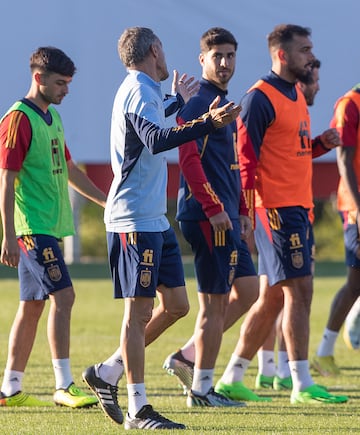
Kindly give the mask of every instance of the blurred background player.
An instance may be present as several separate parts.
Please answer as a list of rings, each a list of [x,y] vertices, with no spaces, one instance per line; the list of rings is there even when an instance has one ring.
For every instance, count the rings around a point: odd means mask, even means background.
[[[359,350],[360,346],[360,298],[358,298],[352,307],[348,314],[344,323],[343,334],[343,338],[348,348],[352,350]]]
[[[337,100],[334,107],[334,113],[330,125],[339,132],[342,143],[337,149],[337,160],[340,177],[337,193],[337,207],[341,217],[343,225],[345,252],[345,261],[347,268],[347,279],[343,286],[336,294],[332,302],[329,315],[322,339],[312,360],[312,365],[322,376],[332,376],[340,374],[340,370],[334,359],[334,348],[340,330],[351,308],[357,300],[360,294],[360,217],[359,212],[360,206],[360,86],[359,83]],[[345,327],[345,338],[350,348],[358,347],[359,329],[359,320],[356,312],[359,303],[357,303]],[[348,329],[350,321],[352,326]]]

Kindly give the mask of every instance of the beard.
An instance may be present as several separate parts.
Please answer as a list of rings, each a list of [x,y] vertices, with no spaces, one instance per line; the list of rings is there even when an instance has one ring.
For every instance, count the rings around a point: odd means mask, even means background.
[[[312,72],[310,71],[306,71],[308,72],[303,72],[298,74],[296,77],[297,79],[301,81],[305,84],[311,84],[313,80],[312,77]]]
[[[228,73],[225,76],[221,74],[221,71],[216,74],[216,77],[220,84],[225,85],[227,85],[234,74],[234,70],[232,71],[228,69],[226,72]]]
[[[312,80],[312,72],[311,70],[307,70],[301,69],[297,67],[290,65],[288,66],[289,72],[291,72],[296,78],[296,79],[304,83],[305,84],[311,84]]]
[[[52,104],[59,105],[61,104],[62,100],[64,97],[64,95],[56,95],[42,92],[40,95],[41,95],[41,97],[42,101],[48,105]]]
[[[313,106],[314,102],[314,98],[315,96],[314,94],[309,92],[305,92],[304,95],[306,102],[308,106]]]

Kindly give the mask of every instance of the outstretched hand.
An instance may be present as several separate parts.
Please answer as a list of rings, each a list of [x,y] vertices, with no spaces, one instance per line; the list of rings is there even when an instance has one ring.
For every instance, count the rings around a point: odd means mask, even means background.
[[[179,93],[182,97],[185,103],[187,103],[191,97],[197,93],[200,87],[199,81],[195,81],[194,77],[188,77],[187,74],[182,74],[179,79],[179,74],[177,70],[174,70],[173,72],[172,93],[174,94]]]
[[[220,101],[220,97],[218,95],[213,101],[210,105],[208,114],[211,119],[213,124],[215,128],[221,128],[227,125],[236,119],[239,114],[241,110],[241,106],[237,104],[236,106],[234,102],[230,102],[223,106],[219,108],[218,105]]]

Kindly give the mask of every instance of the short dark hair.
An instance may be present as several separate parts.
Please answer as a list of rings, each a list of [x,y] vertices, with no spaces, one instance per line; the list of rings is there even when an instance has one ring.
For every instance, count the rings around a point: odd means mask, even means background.
[[[231,32],[223,28],[219,27],[213,27],[206,31],[202,36],[200,40],[200,46],[201,52],[206,52],[210,50],[215,45],[230,44],[234,45],[236,52],[238,44],[235,38]]]
[[[276,26],[272,32],[267,36],[268,44],[269,49],[275,47],[287,48],[288,44],[292,42],[294,35],[302,36],[307,37],[311,35],[311,30],[310,28],[292,24],[281,24]]]
[[[133,67],[144,61],[149,52],[151,45],[160,40],[150,28],[142,27],[131,27],[124,30],[118,41],[118,52],[121,60],[125,67]]]
[[[71,77],[75,74],[76,68],[72,60],[61,50],[54,47],[48,46],[46,47],[40,47],[31,55],[30,60],[30,68],[32,72],[37,69],[41,70],[44,73],[56,73],[65,76]]]

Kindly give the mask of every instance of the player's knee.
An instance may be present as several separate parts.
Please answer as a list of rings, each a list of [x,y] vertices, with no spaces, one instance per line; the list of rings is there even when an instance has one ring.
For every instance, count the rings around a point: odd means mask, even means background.
[[[187,315],[190,309],[190,306],[188,301],[186,301],[180,308],[180,310],[179,317],[183,317]]]
[[[67,311],[71,310],[73,305],[74,305],[75,299],[75,293],[73,287],[67,287],[67,288],[57,291],[51,294],[50,297],[51,302],[56,306],[57,310],[60,310]]]
[[[190,307],[188,301],[182,301],[182,302],[172,306],[166,308],[168,309],[166,310],[168,315],[175,320],[176,320],[185,316],[186,316],[189,311]]]

